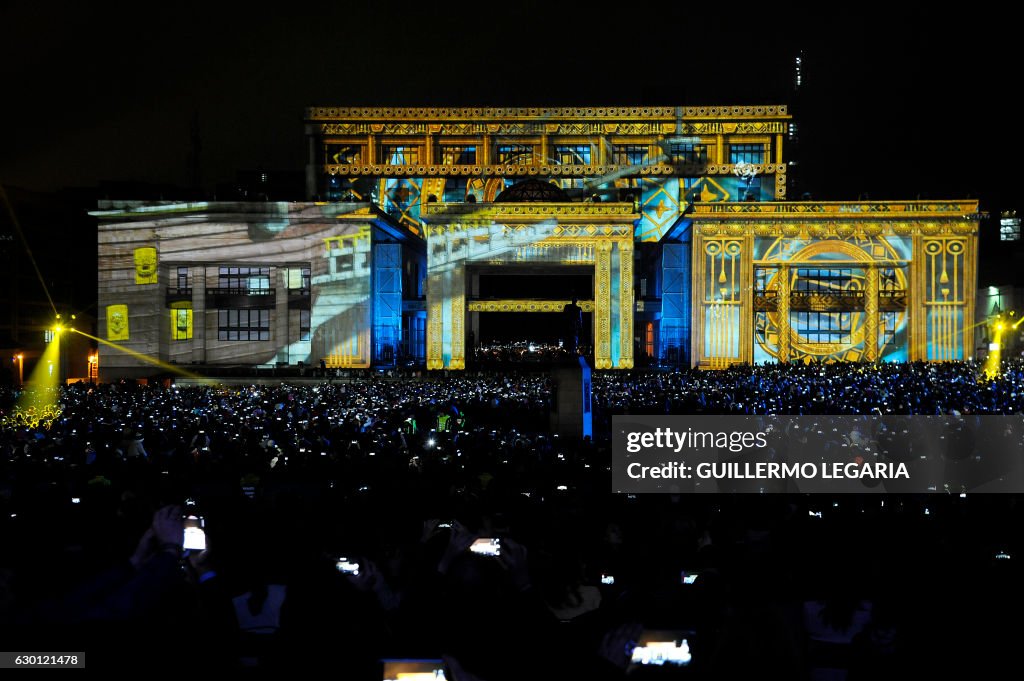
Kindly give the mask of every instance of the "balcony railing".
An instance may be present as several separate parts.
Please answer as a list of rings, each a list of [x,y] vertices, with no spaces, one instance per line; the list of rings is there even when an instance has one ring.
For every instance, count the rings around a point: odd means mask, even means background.
[[[864,290],[844,290],[842,291],[791,291],[790,296],[790,310],[827,311],[858,311],[864,309]]]
[[[224,288],[206,288],[206,305],[211,308],[266,308],[273,307],[276,303],[276,289],[270,288],[222,287]]]
[[[167,287],[165,298],[167,304],[169,305],[173,303],[180,302],[191,301],[193,296],[193,289],[190,287]]]
[[[287,288],[287,297],[289,309],[310,309],[311,303],[311,292],[309,288]]]

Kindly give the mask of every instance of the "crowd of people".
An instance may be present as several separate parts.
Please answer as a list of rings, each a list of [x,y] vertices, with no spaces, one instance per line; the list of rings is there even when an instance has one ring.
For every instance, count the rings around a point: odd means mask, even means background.
[[[78,383],[61,391],[62,414],[46,427],[7,419],[0,437],[0,636],[8,650],[85,650],[87,666],[153,669],[332,669],[346,679],[381,679],[381,658],[442,658],[454,679],[619,678],[667,673],[708,678],[905,678],[960,665],[968,671],[1009,662],[1020,624],[993,616],[996,603],[1010,613],[1022,604],[1018,588],[1021,509],[1017,495],[628,495],[611,493],[610,417],[614,414],[1024,414],[1024,365],[1010,364],[996,379],[981,379],[975,363],[734,367],[724,371],[599,373],[593,378],[594,438],[574,438],[554,433],[549,422],[558,388],[547,375],[488,373],[426,377],[368,375],[343,382],[234,387]],[[629,658],[637,642],[653,630],[684,633],[693,661],[682,669],[634,668]],[[184,516],[203,518],[206,548],[184,548]],[[7,413],[18,394],[6,391]]]

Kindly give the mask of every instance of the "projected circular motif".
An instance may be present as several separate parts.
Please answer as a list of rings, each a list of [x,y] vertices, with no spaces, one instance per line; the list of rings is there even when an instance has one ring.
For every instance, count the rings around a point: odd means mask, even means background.
[[[859,245],[844,241],[828,240],[809,243],[778,263],[788,262],[790,281],[789,330],[790,360],[819,360],[827,359],[854,361],[862,359],[865,336],[865,314],[863,310],[863,298],[868,268],[860,265],[876,262],[883,272],[880,278],[880,290],[907,291],[906,276],[902,267],[885,267],[885,261],[897,258],[891,247],[883,242],[873,242],[885,246],[885,255],[880,262]],[[765,352],[777,358],[781,313],[777,307],[760,313],[755,329],[755,339]],[[906,314],[905,309],[900,309],[887,321],[882,315],[879,322],[879,358],[897,330],[903,326]],[[766,292],[777,299],[781,286],[781,274],[778,270],[765,283]]]

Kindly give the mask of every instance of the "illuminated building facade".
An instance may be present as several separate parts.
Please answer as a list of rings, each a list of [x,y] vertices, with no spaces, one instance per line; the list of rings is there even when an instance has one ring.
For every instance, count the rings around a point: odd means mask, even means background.
[[[165,361],[211,365],[317,364],[363,367],[414,358],[432,369],[465,369],[471,362],[485,315],[531,315],[560,312],[569,294],[554,284],[546,296],[495,295],[486,282],[524,274],[553,281],[570,271],[589,283],[579,298],[588,322],[593,366],[606,370],[662,363],[717,368],[751,361],[952,360],[972,355],[978,215],[976,202],[787,202],[784,146],[792,122],[785,106],[726,107],[486,108],[310,108],[305,115],[309,152],[306,203],[106,204],[100,208],[100,336]],[[109,356],[100,361],[101,369],[121,373],[143,367]]]

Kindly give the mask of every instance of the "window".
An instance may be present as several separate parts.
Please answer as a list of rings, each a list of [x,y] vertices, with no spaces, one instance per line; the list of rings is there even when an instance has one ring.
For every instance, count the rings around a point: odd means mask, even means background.
[[[180,290],[188,289],[189,268],[187,267],[177,267],[177,288]]]
[[[851,314],[847,312],[831,312],[801,311],[793,313],[793,318],[796,331],[807,343],[818,344],[850,344],[851,324]]]
[[[256,295],[270,292],[270,282],[271,268],[239,267],[221,266],[219,270],[219,289],[231,289],[249,295]]]
[[[384,162],[393,165],[414,165],[419,163],[420,153],[419,147],[414,146],[392,145],[383,145],[381,157]]]
[[[764,144],[732,144],[729,148],[729,163],[733,164],[742,163],[746,163],[759,164],[764,163]]]
[[[754,290],[756,295],[765,295],[767,290],[768,283],[770,279],[774,274],[775,270],[770,270],[763,268],[755,268],[755,277]]]
[[[311,338],[311,310],[307,309],[299,309],[299,341],[309,341]]]
[[[706,145],[699,144],[679,143],[673,143],[669,145],[669,155],[672,163],[704,163],[707,158],[707,150]]]
[[[556,162],[562,165],[585,165],[591,163],[591,147],[588,145],[556,145],[554,152],[554,158]]]
[[[193,311],[189,308],[175,308],[170,310],[171,320],[171,335],[173,341],[190,340],[193,335]]]
[[[625,165],[629,166],[646,164],[649,158],[650,148],[646,145],[625,145],[623,146],[616,146],[614,150],[614,163],[617,165]]]
[[[218,339],[230,341],[270,341],[270,309],[220,309],[218,313]]]
[[[1020,218],[1016,216],[1016,211],[1004,213],[1000,219],[1000,241],[1016,241],[1020,240],[1021,233],[1020,224]]]
[[[531,163],[533,159],[533,145],[517,145],[499,145],[497,148],[497,163],[511,165],[527,165]]]
[[[358,164],[362,162],[362,147],[359,145],[347,145],[333,144],[326,147],[325,152],[326,162],[330,164],[349,165]]]
[[[311,271],[308,266],[303,268],[289,268],[287,285],[289,290],[300,290],[309,291],[311,279]]]
[[[881,344],[894,344],[896,340],[897,311],[884,311],[879,313],[879,327],[882,336],[881,340]]]
[[[852,270],[848,269],[797,269],[797,276],[793,290],[829,293],[839,293],[849,288]]]
[[[444,165],[470,165],[476,163],[476,146],[442,146],[440,149],[440,163]]]

